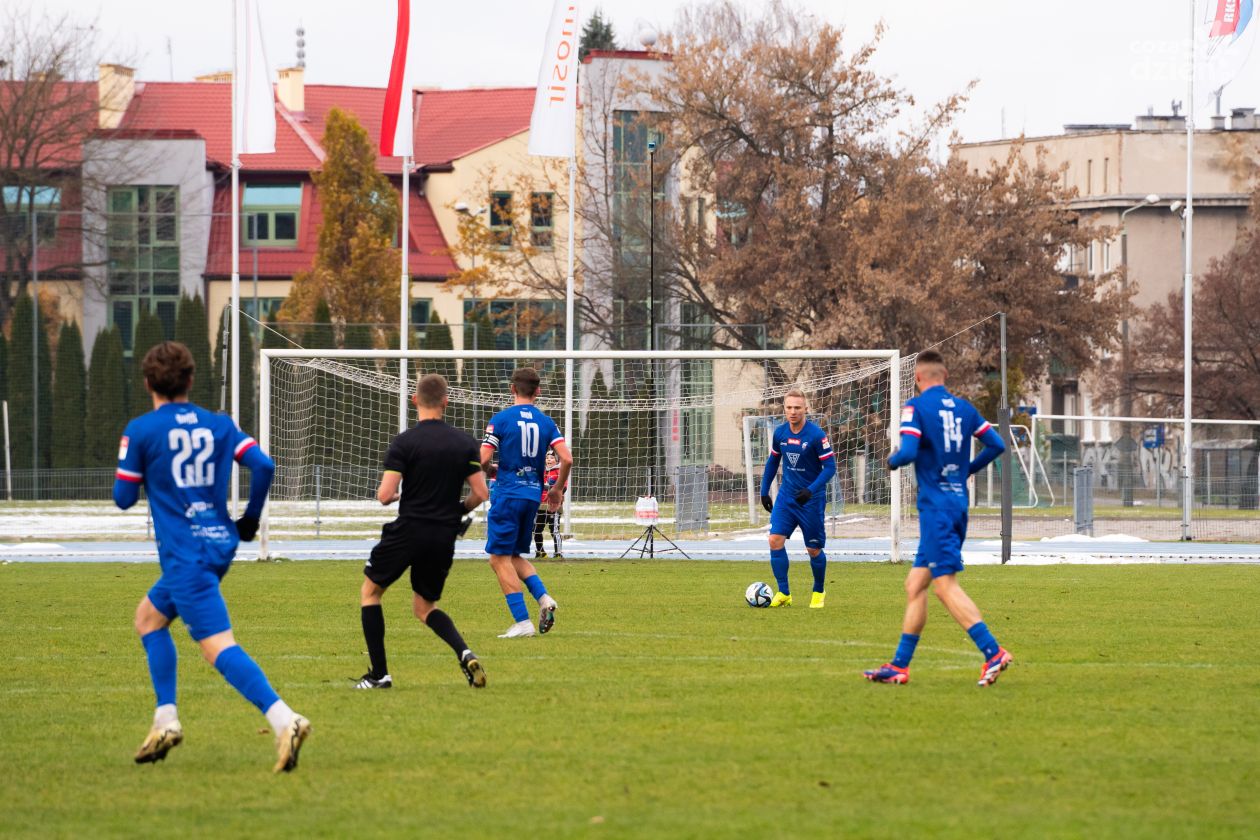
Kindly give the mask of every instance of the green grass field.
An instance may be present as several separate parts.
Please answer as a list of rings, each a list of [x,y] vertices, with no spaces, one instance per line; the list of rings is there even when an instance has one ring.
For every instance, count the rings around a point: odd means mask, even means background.
[[[486,664],[489,688],[470,690],[449,651],[411,616],[405,590],[385,599],[394,690],[356,693],[350,683],[366,669],[357,607],[358,565],[346,562],[241,564],[224,584],[239,639],[267,671],[275,687],[316,727],[295,774],[272,777],[273,741],[262,717],[225,685],[178,627],[184,743],[162,765],[137,767],[130,760],[149,723],[152,701],[142,650],[130,627],[131,612],[157,571],[150,565],[0,565],[0,835],[116,836],[795,837],[1116,837],[1255,836],[1260,818],[1260,673],[1260,567],[976,567],[964,580],[1016,663],[992,689],[976,688],[980,657],[935,602],[907,687],[867,685],[858,672],[888,659],[899,631],[902,567],[832,564],[827,609],[750,610],[741,601],[746,583],[769,576],[765,564],[608,561],[549,563],[542,573],[562,606],[553,634],[511,642],[494,637],[510,623],[490,571],[483,563],[457,562],[443,603]],[[793,564],[793,578],[804,593],[808,567]]]

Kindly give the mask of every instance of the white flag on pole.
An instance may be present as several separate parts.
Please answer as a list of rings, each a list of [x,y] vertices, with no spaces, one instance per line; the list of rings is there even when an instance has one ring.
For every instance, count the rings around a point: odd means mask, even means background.
[[[1260,24],[1254,22],[1254,0],[1195,0],[1196,15],[1193,46],[1195,86],[1194,99],[1198,110],[1215,104],[1217,95],[1238,76],[1252,54]]]
[[[528,150],[531,155],[562,157],[573,157],[575,152],[577,89],[578,19],[578,0],[555,0],[540,67],[536,96],[531,119]]]
[[[236,119],[239,144],[238,153],[262,154],[275,152],[276,120],[271,73],[266,57],[257,0],[234,0],[236,4],[236,66],[234,70],[237,83]]]

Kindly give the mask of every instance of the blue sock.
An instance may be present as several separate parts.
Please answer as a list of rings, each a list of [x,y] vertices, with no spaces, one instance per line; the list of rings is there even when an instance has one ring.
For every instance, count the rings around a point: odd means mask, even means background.
[[[811,556],[810,561],[811,569],[813,573],[813,592],[820,593],[825,592],[825,577],[827,561],[825,552],[820,551],[817,556]]]
[[[529,613],[525,603],[523,593],[517,593],[506,594],[505,599],[515,622],[528,621],[530,618]]]
[[[176,704],[177,651],[167,627],[150,632],[140,638],[146,653],[150,673],[155,692],[157,705]]]
[[[900,668],[907,668],[909,665],[920,637],[919,635],[903,633],[901,637],[893,659],[891,663],[894,666]]]
[[[789,564],[787,551],[784,547],[780,549],[772,549],[770,553],[771,559],[771,568],[780,592],[786,595],[790,594],[788,575],[788,570]]]
[[[280,698],[273,690],[262,670],[239,645],[234,645],[220,652],[213,665],[235,689],[264,713]]]
[[[535,574],[530,576],[523,581],[531,595],[535,600],[539,600],[542,596],[547,594],[546,588],[538,575]]]
[[[987,660],[997,654],[1000,648],[998,643],[982,620],[966,630],[970,637]]]

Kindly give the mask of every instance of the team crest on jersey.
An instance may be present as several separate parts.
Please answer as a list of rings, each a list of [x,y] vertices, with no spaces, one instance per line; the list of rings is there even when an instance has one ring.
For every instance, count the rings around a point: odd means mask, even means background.
[[[120,442],[118,456],[118,460],[121,461],[125,460],[128,452],[129,444],[129,437],[125,435],[121,437]]]
[[[795,468],[801,453],[786,453],[789,463],[790,467]]]

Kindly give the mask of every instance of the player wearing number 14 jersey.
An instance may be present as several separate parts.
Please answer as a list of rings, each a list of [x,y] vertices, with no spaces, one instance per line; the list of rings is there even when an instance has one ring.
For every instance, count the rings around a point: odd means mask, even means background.
[[[151,730],[135,756],[137,764],[160,761],[184,739],[176,711],[176,650],[168,628],[176,617],[181,618],[207,661],[267,718],[275,733],[278,756],[275,771],[290,771],[296,766],[300,748],[311,729],[308,719],[294,713],[273,690],[262,670],[236,642],[219,584],[229,568],[240,540],[252,541],[274,473],[274,462],[229,417],[214,414],[187,401],[195,367],[191,352],[181,343],[166,341],[152,348],[143,358],[142,371],[155,408],[128,423],[121,441],[113,497],[119,508],[128,509],[137,502],[141,484],[146,491],[156,533],[161,576],[136,608],[135,625],[146,653],[157,705]],[[251,470],[250,498],[244,515],[234,523],[228,515],[226,501],[234,460]]]
[[[907,596],[901,639],[892,662],[863,673],[872,682],[903,684],[909,681],[908,667],[926,620],[928,584],[958,623],[965,629],[984,657],[979,686],[992,685],[1013,660],[1009,653],[1000,646],[983,621],[978,608],[958,583],[956,575],[963,570],[961,547],[966,537],[968,502],[966,481],[1006,450],[1002,438],[969,402],[948,392],[944,385],[947,373],[941,354],[929,350],[918,354],[913,380],[921,393],[903,408],[900,429],[900,447],[888,460],[890,470],[914,463],[918,487],[917,504],[920,516],[920,542],[916,558],[904,584]],[[971,441],[974,436],[984,445],[980,453],[971,458]]]
[[[487,519],[487,541],[485,546],[514,622],[500,638],[514,638],[535,635],[521,589],[522,582],[539,604],[538,633],[547,633],[553,625],[557,603],[548,593],[532,563],[524,557],[531,547],[533,531],[542,491],[548,449],[553,449],[560,464],[556,483],[547,494],[547,507],[553,512],[559,507],[572,465],[572,458],[564,439],[553,420],[534,405],[541,379],[534,368],[524,367],[513,371],[510,387],[515,404],[495,415],[488,424],[480,452],[481,465],[489,475],[491,458],[498,452],[497,478],[491,494],[491,506]]]

